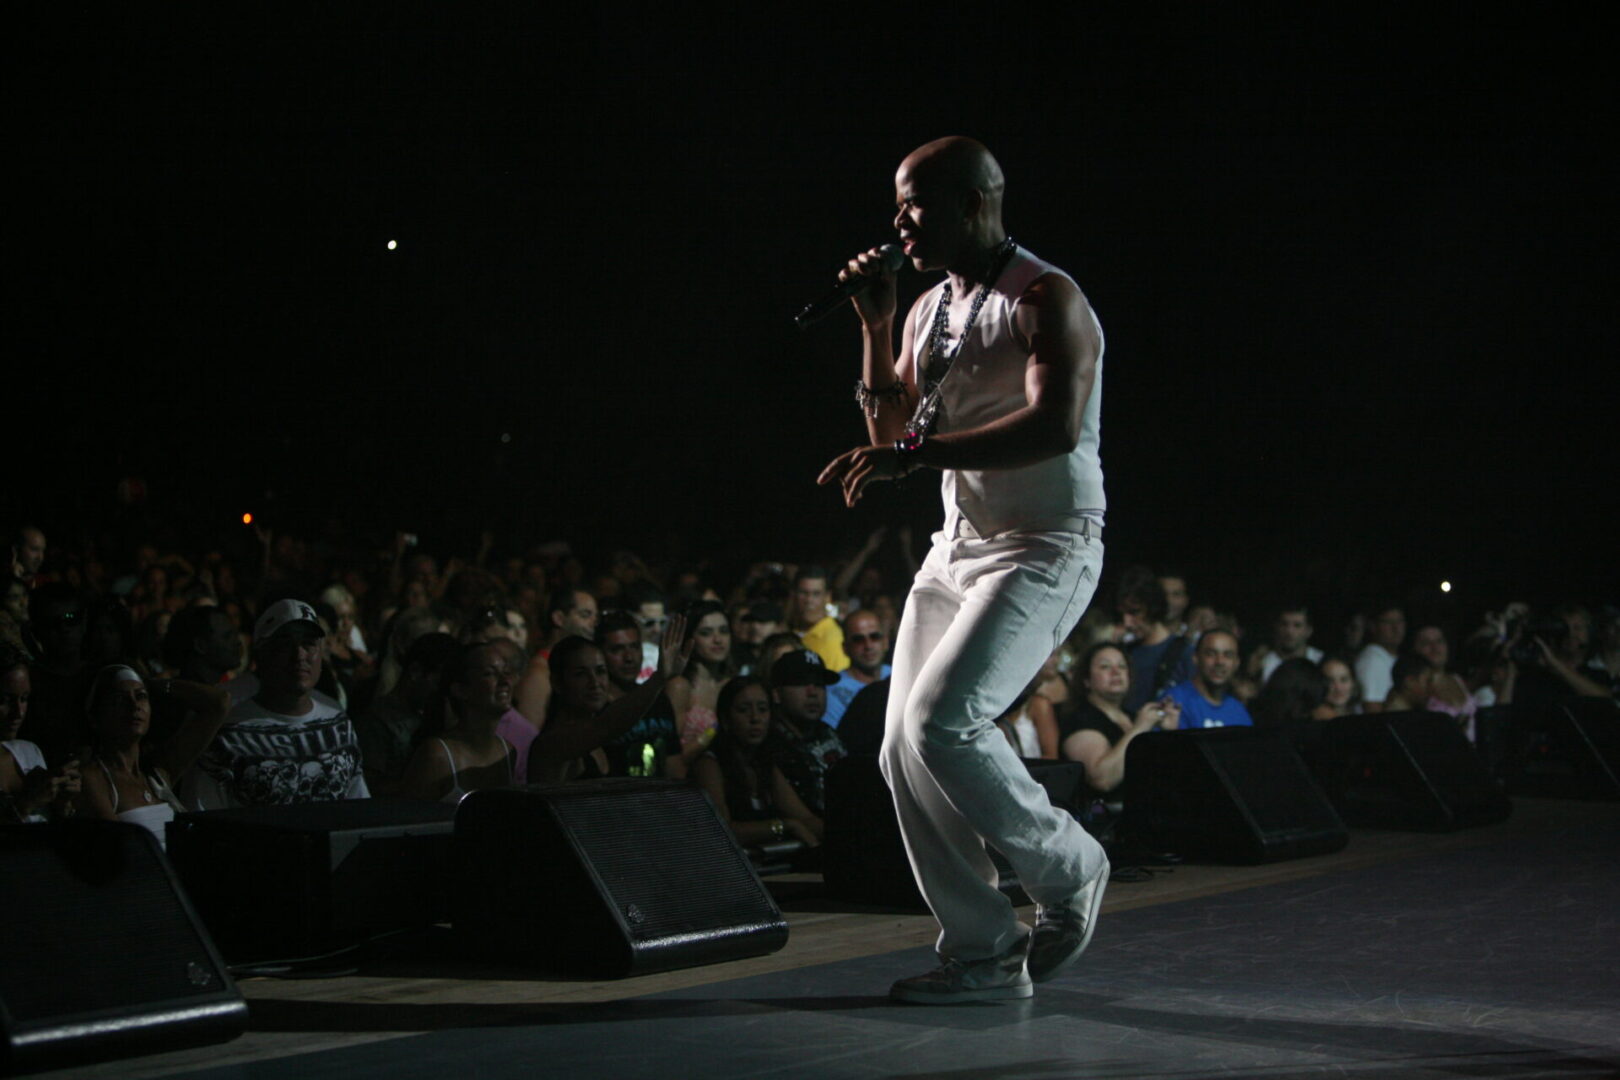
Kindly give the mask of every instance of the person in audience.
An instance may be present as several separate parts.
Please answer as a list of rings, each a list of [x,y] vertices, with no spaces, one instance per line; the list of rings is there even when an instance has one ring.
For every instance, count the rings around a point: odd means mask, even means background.
[[[87,707],[94,739],[90,764],[83,769],[82,786],[75,803],[80,816],[126,822],[147,828],[162,846],[166,842],[165,825],[186,808],[174,793],[174,783],[207,747],[227,720],[231,699],[223,687],[179,679],[160,679],[155,686],[157,696],[174,699],[175,711],[187,719],[161,743],[148,750],[145,742],[151,726],[152,704],[147,683],[128,665],[102,667],[93,681]]]
[[[1402,712],[1425,709],[1431,693],[1434,677],[1429,661],[1424,657],[1414,652],[1403,652],[1397,659],[1391,670],[1392,687],[1385,700],[1382,712]]]
[[[476,789],[512,786],[517,780],[513,759],[517,750],[497,732],[497,726],[512,704],[513,674],[502,651],[491,641],[458,645],[448,658],[441,672],[439,695],[443,705],[428,709],[428,722],[406,766],[398,790],[402,797],[455,804],[468,792]],[[447,714],[454,717],[454,725],[446,725]]]
[[[666,623],[660,655],[660,671],[616,699],[610,697],[609,678],[601,647],[580,637],[565,638],[553,647],[550,660],[555,690],[543,729],[530,748],[528,773],[532,782],[557,782],[608,775],[611,765],[603,746],[630,729],[651,708],[669,680],[687,667],[694,641],[685,633],[685,618],[676,614]]]
[[[85,631],[81,646],[81,656],[87,670],[96,671],[110,665],[131,663],[134,658],[134,627],[129,611],[118,598],[110,596],[96,597],[86,605]]]
[[[758,670],[756,674],[766,685],[768,689],[772,687],[771,672],[776,662],[787,653],[801,651],[803,647],[796,633],[789,631],[782,631],[767,638],[760,644],[760,657]]]
[[[713,737],[717,722],[715,709],[720,689],[736,673],[732,657],[729,622],[722,604],[705,600],[690,605],[684,615],[695,645],[685,672],[669,680],[667,691],[680,725],[682,745],[689,750],[705,745]]]
[[[1332,709],[1335,717],[1359,714],[1362,710],[1359,689],[1351,664],[1337,657],[1328,657],[1322,662],[1321,671],[1327,682],[1327,692],[1323,703]]]
[[[631,728],[603,745],[608,775],[685,779],[689,771],[690,754],[683,754],[674,705],[665,691],[659,694]],[[640,625],[632,615],[622,611],[610,611],[602,616],[597,629],[597,639],[603,654],[608,680],[608,696],[610,703],[634,691],[640,681],[643,656]]]
[[[1403,609],[1397,605],[1385,603],[1376,609],[1369,620],[1368,629],[1371,639],[1360,651],[1355,662],[1355,674],[1362,689],[1365,711],[1370,712],[1383,711],[1385,699],[1394,687],[1393,665],[1406,636],[1406,621]]]
[[[162,685],[161,679],[170,678],[210,686],[226,684],[240,663],[241,641],[234,624],[223,610],[215,605],[183,607],[170,618],[169,628],[161,643],[163,660],[161,676],[144,675],[149,684]],[[182,694],[157,694],[150,699],[150,729],[146,739],[150,745],[161,745],[184,725],[194,720],[191,699]],[[170,779],[177,780],[180,773],[173,773]]]
[[[401,675],[403,662],[412,644],[422,636],[432,633],[447,633],[447,625],[441,616],[426,606],[405,608],[394,615],[383,637],[385,644],[375,694],[379,696],[388,694],[394,687]]]
[[[1273,670],[1270,677],[1249,707],[1255,726],[1290,728],[1303,721],[1321,721],[1333,719],[1337,715],[1333,707],[1327,704],[1328,680],[1316,663],[1303,656],[1295,656],[1282,661]]]
[[[818,653],[829,672],[840,672],[849,666],[850,661],[844,650],[842,630],[836,619],[827,609],[829,594],[827,571],[818,566],[806,566],[799,569],[793,579],[792,601],[789,613],[788,628],[798,634],[804,647]]]
[[[819,654],[806,647],[783,654],[773,665],[771,678],[774,724],[784,745],[778,765],[807,807],[818,816],[824,815],[826,772],[848,752],[836,732],[823,722],[827,687],[837,681],[837,676],[826,669]]]
[[[29,712],[31,688],[29,666],[19,653],[0,653],[0,824],[25,823],[70,816],[81,779],[78,759],[65,760],[54,769],[47,767],[46,758],[36,743],[18,737]]]
[[[452,635],[437,631],[420,635],[410,645],[392,689],[375,697],[355,725],[368,789],[378,796],[397,794],[419,733],[428,726],[429,709],[446,707],[438,691],[447,664],[460,652]],[[435,716],[432,726],[441,730],[447,725],[443,716]]]
[[[1456,671],[1482,708],[1492,706],[1513,704],[1518,667],[1509,654],[1504,642],[1499,640],[1487,630],[1485,634],[1477,633],[1462,643],[1455,665]]]
[[[1148,701],[1161,695],[1164,689],[1185,677],[1192,648],[1188,639],[1172,633],[1165,623],[1167,607],[1164,591],[1154,576],[1144,567],[1136,567],[1126,571],[1119,588],[1118,606],[1124,628],[1134,639],[1128,649],[1131,671],[1131,687],[1124,705],[1126,712],[1132,714]]]
[[[1084,693],[1062,737],[1062,758],[1084,764],[1089,787],[1101,796],[1117,790],[1122,782],[1129,743],[1138,735],[1151,730],[1175,730],[1179,725],[1181,710],[1177,702],[1167,697],[1145,703],[1131,716],[1122,707],[1129,690],[1130,666],[1122,646],[1106,640],[1092,645],[1077,662],[1078,689]]]
[[[11,575],[30,585],[43,567],[47,544],[45,535],[38,527],[30,524],[18,528],[12,537],[10,569]]]
[[[588,641],[594,639],[599,618],[599,609],[594,594],[571,584],[563,584],[553,590],[548,601],[546,614],[547,632],[539,647],[533,654],[517,685],[515,703],[516,709],[538,729],[544,726],[552,691],[550,653],[557,643],[567,637],[578,637]]]
[[[1256,651],[1251,658],[1248,674],[1258,685],[1263,686],[1282,662],[1295,658],[1305,658],[1313,664],[1320,664],[1324,655],[1321,650],[1309,644],[1313,632],[1307,608],[1301,604],[1280,609],[1273,625],[1273,637],[1270,646]]]
[[[254,625],[253,645],[259,685],[252,695],[235,704],[228,724],[220,730],[181,785],[186,805],[201,810],[250,805],[272,805],[369,797],[354,725],[342,708],[313,694],[321,673],[325,632],[313,608],[300,600],[285,599],[269,605]]]
[[[760,647],[766,639],[783,631],[785,627],[781,605],[769,600],[756,600],[746,605],[737,624],[740,631],[733,637],[733,651],[739,674],[755,674],[760,664]]]
[[[845,650],[851,662],[827,692],[827,708],[822,720],[836,730],[850,702],[865,687],[879,680],[890,678],[890,667],[884,660],[889,648],[888,638],[878,617],[870,611],[858,610],[846,618],[843,625]]]
[[[643,668],[640,681],[646,681],[658,668],[658,643],[662,637],[669,618],[665,597],[657,587],[645,579],[638,579],[624,585],[619,607],[636,618],[641,628],[643,647]]]
[[[1058,715],[1068,711],[1071,697],[1069,677],[1074,665],[1074,650],[1069,640],[1065,641],[1052,651],[1036,677],[1034,692],[1044,698]]]
[[[1188,632],[1186,616],[1190,605],[1190,599],[1185,575],[1180,569],[1160,569],[1157,575],[1157,580],[1164,592],[1166,600],[1166,611],[1164,622],[1171,632],[1181,636],[1186,636]]]
[[[707,792],[720,815],[742,845],[753,846],[783,839],[796,839],[810,847],[819,846],[824,832],[822,821],[804,804],[776,762],[781,749],[771,734],[771,704],[765,686],[757,677],[737,676],[722,688],[718,702],[720,729],[711,746],[693,764],[693,779]]]
[[[28,611],[30,591],[26,582],[14,576],[8,576],[5,581],[3,602],[0,606],[0,645],[9,647],[29,661],[37,655],[37,644],[30,629]]]
[[[1032,680],[995,722],[1021,758],[1053,760],[1058,756],[1059,730],[1052,705],[1047,699],[1035,693],[1036,682]]]
[[[29,600],[29,619],[40,645],[40,652],[31,668],[32,694],[28,717],[19,736],[38,745],[48,760],[59,761],[77,753],[89,741],[83,708],[90,675],[83,662],[82,647],[86,626],[86,607],[77,589],[63,582],[48,582],[34,589]]]
[[[1445,714],[1454,718],[1472,741],[1475,716],[1480,705],[1477,697],[1461,676],[1450,670],[1450,648],[1447,636],[1441,627],[1432,624],[1420,625],[1412,638],[1412,651],[1426,661],[1430,675],[1427,699],[1418,707]]]
[[[1238,638],[1230,631],[1215,629],[1203,634],[1194,653],[1195,673],[1191,679],[1169,688],[1168,696],[1181,706],[1180,728],[1191,728],[1253,725],[1250,715],[1243,702],[1231,691],[1233,677],[1238,669]]]

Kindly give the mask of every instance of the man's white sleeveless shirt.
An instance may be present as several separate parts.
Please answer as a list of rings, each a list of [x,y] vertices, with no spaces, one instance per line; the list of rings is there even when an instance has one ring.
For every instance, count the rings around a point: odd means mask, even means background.
[[[1102,329],[1088,303],[1085,309],[1097,332],[1098,348],[1094,381],[1084,411],[1080,441],[1071,453],[1019,468],[996,470],[943,470],[942,490],[945,536],[972,535],[987,537],[1011,531],[1080,531],[1084,518],[1100,525],[1106,505],[1099,451],[1102,374]],[[965,348],[961,348],[945,380],[936,431],[943,433],[979,427],[1026,406],[1025,375],[1029,354],[1019,343],[1012,318],[1019,299],[1037,277],[1051,272],[1072,281],[1066,273],[1019,248],[987,296]],[[915,308],[914,357],[919,373],[927,357],[928,338],[943,281]]]

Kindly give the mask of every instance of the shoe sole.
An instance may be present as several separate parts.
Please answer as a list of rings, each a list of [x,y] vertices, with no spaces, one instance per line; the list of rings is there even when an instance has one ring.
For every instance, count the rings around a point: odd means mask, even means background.
[[[933,994],[894,987],[890,993],[891,1000],[912,1004],[963,1004],[977,1002],[1028,999],[1034,995],[1034,987],[1030,982],[1019,985],[989,988],[943,994]]]
[[[1038,975],[1031,970],[1030,976],[1033,983],[1041,983],[1049,981],[1062,973],[1072,965],[1088,947],[1094,933],[1102,901],[1110,876],[1110,867],[1106,861],[1094,892],[1087,916],[1086,929],[1077,948],[1072,951],[1070,955],[1054,966]]]

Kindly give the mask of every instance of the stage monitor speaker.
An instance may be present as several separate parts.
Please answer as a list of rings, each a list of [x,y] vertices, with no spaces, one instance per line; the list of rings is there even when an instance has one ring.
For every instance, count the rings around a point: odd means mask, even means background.
[[[168,827],[168,854],[222,952],[234,962],[282,960],[320,956],[388,932],[432,925],[449,919],[450,856],[454,806],[404,799],[366,799],[237,808],[179,815]]]
[[[232,1040],[244,1031],[248,1017],[245,1003],[156,842],[147,829],[121,822],[84,821],[0,827],[0,924],[6,931],[0,981],[1,1074],[32,1072]]]
[[[1305,749],[1308,762],[1343,819],[1352,826],[1425,831],[1446,831],[1500,822],[1511,814],[1511,803],[1452,717],[1422,710],[1343,717],[1324,723]]]
[[[1586,698],[1549,705],[1526,714],[1513,710],[1504,741],[1502,766],[1510,792],[1516,795],[1620,801],[1620,706],[1610,699]]]
[[[1195,859],[1239,863],[1263,863],[1334,852],[1348,844],[1348,832],[1284,733],[1249,726],[1150,732],[1137,736],[1127,747],[1123,828],[1135,843]]]
[[[874,755],[851,755],[834,764],[827,776],[825,835],[822,851],[823,878],[828,895],[849,902],[907,910],[926,910],[904,847],[891,794]],[[1052,804],[1082,819],[1087,792],[1084,767],[1077,763],[1024,759],[1024,763],[1034,779],[1044,787]],[[1028,902],[1011,867],[1000,853],[990,848],[991,858],[998,868],[1000,888],[1017,903]]]
[[[786,922],[749,861],[703,792],[685,784],[647,779],[612,779],[472,792],[460,802],[455,825],[456,859],[461,880],[454,917],[455,930],[478,952],[489,957],[602,977],[623,977],[767,954],[781,949],[789,936]]]

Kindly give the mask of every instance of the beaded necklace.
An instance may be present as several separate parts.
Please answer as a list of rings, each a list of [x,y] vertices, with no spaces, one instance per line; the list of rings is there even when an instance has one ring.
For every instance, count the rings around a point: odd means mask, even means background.
[[[976,293],[956,348],[947,352],[949,309],[953,297],[949,276],[944,282],[934,315],[929,337],[928,354],[922,373],[926,388],[911,419],[907,422],[906,433],[908,437],[930,434],[936,420],[941,401],[942,386],[957,357],[964,347],[992,285],[996,282],[1017,248],[1016,243],[1009,235],[998,247],[993,255],[987,272]]]

